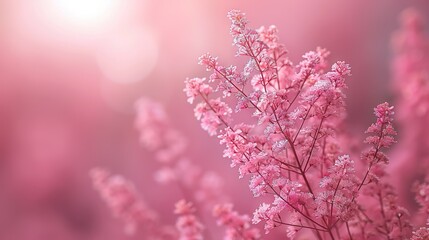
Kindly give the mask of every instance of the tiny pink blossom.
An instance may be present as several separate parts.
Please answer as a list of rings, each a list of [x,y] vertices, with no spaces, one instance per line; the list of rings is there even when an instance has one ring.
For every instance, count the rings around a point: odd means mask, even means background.
[[[181,200],[175,204],[175,208],[174,213],[177,214],[191,214],[195,212],[196,211],[192,203],[190,202],[186,202],[185,200]]]
[[[210,73],[209,85],[213,91],[191,99],[200,99],[194,110],[195,116],[201,123],[202,128],[212,135],[217,135],[224,148],[224,157],[231,159],[231,167],[237,167],[240,178],[248,177],[250,190],[255,197],[264,197],[260,206],[254,211],[253,223],[263,222],[266,234],[276,227],[286,227],[287,238],[294,239],[307,233],[315,239],[406,239],[412,236],[408,212],[399,205],[396,192],[386,179],[387,174],[385,166],[389,159],[385,151],[395,143],[396,132],[393,127],[393,108],[387,103],[380,104],[374,110],[377,120],[367,129],[368,136],[365,141],[370,146],[360,154],[362,160],[357,168],[351,157],[343,152],[350,148],[347,144],[350,140],[345,136],[342,122],[346,114],[344,91],[347,87],[347,79],[351,74],[351,67],[343,61],[337,61],[329,68],[328,59],[329,51],[320,47],[303,55],[299,63],[295,64],[288,59],[285,47],[279,43],[278,30],[274,27],[254,29],[249,27],[249,22],[241,11],[233,10],[227,14],[231,22],[231,34],[233,38],[233,45],[237,47],[236,55],[245,58],[245,65],[241,68],[235,65],[224,67],[213,57],[205,55],[202,61]],[[216,210],[219,216],[230,216],[231,209],[225,206]],[[230,109],[229,105],[235,108],[234,114]],[[191,90],[193,85],[184,87]],[[221,218],[224,224],[226,219]]]
[[[208,85],[203,82],[205,82],[205,78],[194,78],[186,80],[186,86],[187,86],[184,90],[188,98],[188,102],[192,104],[195,98],[201,94],[205,95],[209,95],[213,91],[211,87]]]
[[[257,31],[259,33],[260,37],[260,40],[265,43],[271,48],[277,47],[278,43],[278,39],[279,39],[277,35],[278,34],[278,30],[276,26],[272,25],[267,28],[263,27],[261,27],[255,31]]]
[[[207,71],[212,71],[210,70],[216,69],[216,68],[218,64],[217,57],[214,57],[212,56],[208,53],[207,53],[199,57],[199,61],[198,64],[205,66]]]
[[[140,224],[153,224],[157,219],[156,213],[148,208],[138,195],[133,184],[119,175],[111,175],[105,169],[95,168],[90,173],[95,187],[99,192],[102,198],[113,212],[114,216],[121,219],[125,222],[125,231],[129,234],[134,234]]]
[[[249,216],[245,215],[239,215],[239,213],[233,210],[232,204],[225,204],[221,205],[216,205],[213,209],[213,215],[218,219],[217,222],[220,225],[226,227],[226,232],[223,240],[232,240],[236,239],[247,240],[253,240],[260,239],[260,234],[258,228],[252,228],[250,224],[250,220]]]
[[[179,232],[179,240],[200,240],[204,239],[203,236],[203,231],[204,227],[202,224],[194,214],[195,210],[192,203],[184,200],[180,200],[180,201],[176,203],[174,213],[180,215],[176,222],[176,227]]]

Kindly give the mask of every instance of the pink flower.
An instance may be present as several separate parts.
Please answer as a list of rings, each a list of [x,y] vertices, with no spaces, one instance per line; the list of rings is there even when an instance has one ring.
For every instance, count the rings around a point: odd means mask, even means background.
[[[363,153],[363,158],[370,162],[371,165],[381,162],[387,163],[388,161],[387,157],[380,150],[383,148],[387,148],[391,146],[395,141],[393,136],[395,136],[396,132],[392,126],[393,106],[389,106],[388,103],[384,103],[377,106],[374,110],[377,119],[376,123],[372,124],[367,130],[366,133],[373,134],[365,139],[365,142],[371,145],[371,149]]]
[[[248,22],[243,13],[233,10],[228,15],[231,21],[231,32],[233,43],[238,49],[237,54],[248,58],[247,63],[241,71],[236,66],[222,67],[213,56],[205,55],[200,60],[212,73],[208,84],[212,85],[213,92],[199,97],[202,101],[195,106],[195,116],[201,123],[202,128],[212,135],[217,135],[225,146],[224,155],[232,160],[231,166],[238,166],[241,177],[250,176],[249,186],[255,197],[269,194],[274,196],[272,204],[263,203],[254,215],[254,222],[265,221],[266,232],[274,227],[284,225],[288,227],[291,234],[302,228],[325,230],[329,227],[314,215],[317,186],[309,180],[324,177],[326,169],[325,163],[317,159],[328,159],[323,154],[330,152],[315,150],[323,146],[329,146],[337,144],[334,140],[335,132],[333,127],[343,116],[345,77],[350,75],[350,68],[345,62],[338,62],[332,66],[332,72],[326,72],[328,51],[321,48],[304,54],[302,62],[294,66],[286,56],[286,51],[279,41],[276,27],[261,28],[256,31],[248,27]],[[223,96],[236,104],[235,109],[239,111],[249,109],[255,111],[250,116],[253,122],[232,124],[234,113],[227,108],[225,103],[216,97],[217,92],[223,92]],[[187,81],[186,89],[193,88]],[[282,215],[297,216],[293,218],[286,218]],[[345,179],[341,186],[345,188],[347,183]],[[319,169],[325,169],[321,177]],[[338,201],[343,197],[339,192]],[[342,209],[349,207],[347,202]]]
[[[129,234],[134,234],[138,226],[145,224],[154,225],[157,220],[157,216],[154,211],[150,210],[141,199],[138,195],[133,184],[119,175],[110,175],[110,173],[103,169],[95,168],[90,173],[95,187],[98,191],[102,198],[113,212],[114,216],[121,219],[125,222],[125,231]]]
[[[429,155],[427,151],[429,144],[428,136],[429,132],[427,125],[429,121],[429,38],[427,29],[427,25],[424,21],[424,16],[416,9],[410,8],[403,11],[400,17],[400,27],[396,32],[392,39],[394,54],[391,66],[391,74],[393,77],[393,85],[396,95],[397,117],[401,133],[401,137],[392,157],[392,164],[389,168],[391,175],[391,182],[398,190],[400,201],[410,209],[411,215],[416,216],[420,216],[417,213],[418,207],[410,196],[414,193],[410,190],[413,183],[417,181],[421,182],[427,174],[429,166]],[[400,174],[401,178],[392,177]],[[424,223],[422,218],[419,222]]]
[[[429,176],[428,176],[425,182],[421,183],[415,184],[414,188],[415,196],[417,202],[420,206],[420,212],[423,216],[427,218],[427,221],[429,221]]]
[[[327,219],[340,219],[347,220],[353,217],[356,213],[357,206],[354,200],[357,196],[358,190],[357,192],[356,186],[360,183],[355,173],[354,163],[347,154],[338,158],[328,171],[328,174],[320,181],[320,187],[324,190],[319,193],[316,200],[320,204],[317,204],[317,214]]]
[[[239,213],[233,210],[232,204],[224,204],[222,205],[216,205],[213,209],[213,215],[218,219],[217,223],[222,226],[226,226],[226,233],[224,237],[225,240],[232,240],[236,239],[247,240],[253,240],[260,239],[260,234],[258,228],[252,228],[250,224],[250,220],[249,216],[245,215],[239,215]]]
[[[179,232],[180,237],[178,238],[181,240],[203,240],[203,231],[204,227],[202,224],[194,214],[195,210],[192,203],[184,200],[180,200],[180,201],[176,203],[174,213],[180,215],[176,222],[176,227]]]
[[[135,122],[136,127],[139,131],[140,135],[140,142],[147,148],[152,151],[156,152],[157,159],[162,162],[170,162],[182,155],[186,147],[186,140],[182,134],[170,127],[170,121],[162,105],[156,102],[146,98],[141,98],[136,102],[137,116]]]
[[[411,240],[424,240],[429,239],[429,222],[428,220],[427,225],[428,226],[422,227],[414,231],[413,230],[413,234]]]
[[[192,199],[200,203],[205,210],[210,209],[213,205],[224,201],[225,197],[222,188],[223,183],[220,177],[216,173],[209,171],[206,172],[194,163],[184,156],[186,149],[186,138],[178,131],[171,126],[169,117],[162,105],[150,99],[142,98],[137,101],[137,115],[136,124],[141,135],[141,139],[145,147],[154,152],[154,156],[164,165],[155,173],[155,179],[158,183],[167,184],[175,183],[179,185],[184,193],[192,193]],[[209,95],[211,91],[204,92],[205,86],[210,89],[209,85],[205,84],[203,79],[194,78],[186,80],[191,87],[188,92],[191,96],[203,94],[202,96]],[[210,107],[220,113],[224,119],[228,119],[229,109],[223,102],[219,101],[210,100]],[[202,118],[210,118],[211,112],[207,112],[208,115],[202,113]],[[155,136],[153,139],[148,138]],[[151,142],[155,139],[155,143]],[[214,124],[221,124],[217,122]]]
[[[218,99],[211,99],[206,102],[199,103],[194,110],[195,116],[198,120],[201,120],[201,125],[203,129],[207,131],[211,135],[215,135],[220,127],[226,124],[230,121],[230,115],[232,111],[226,103],[217,98]]]
[[[208,53],[207,53],[203,55],[199,58],[199,60],[198,64],[205,66],[206,66],[206,70],[209,71],[216,69],[216,68],[218,64],[217,57],[213,57]]]
[[[286,51],[279,41],[276,27],[262,27],[255,31],[249,27],[248,21],[242,12],[233,9],[228,15],[231,21],[231,32],[233,43],[237,48],[237,55],[247,57],[247,64],[241,69],[235,66],[225,67],[218,63],[217,58],[207,55],[200,59],[211,73],[209,83],[214,91],[200,96],[201,102],[196,105],[195,114],[203,129],[220,138],[220,143],[225,146],[224,156],[230,158],[232,167],[238,167],[240,177],[250,176],[249,187],[255,197],[273,196],[273,201],[269,203],[264,202],[254,212],[253,223],[265,222],[265,229],[268,233],[273,227],[286,226],[289,238],[294,238],[299,230],[306,229],[319,239],[335,239],[334,235],[347,238],[365,239],[371,236],[386,236],[390,239],[401,239],[411,234],[407,211],[398,205],[396,194],[385,179],[385,168],[383,164],[388,162],[388,158],[383,151],[394,143],[395,131],[392,124],[393,108],[387,103],[380,104],[374,109],[377,121],[368,128],[366,141],[371,147],[362,153],[364,168],[357,171],[354,163],[348,155],[342,155],[338,139],[342,131],[337,127],[345,115],[344,91],[346,87],[346,78],[351,75],[351,67],[343,61],[336,61],[329,70],[327,58],[330,52],[322,48],[304,53],[302,61],[295,65],[286,57]],[[233,125],[236,114],[225,107],[226,102],[234,104],[236,111],[243,115],[246,109],[252,111],[245,121]],[[224,102],[217,98],[217,92],[223,92]],[[373,222],[365,217],[370,215],[374,218]],[[367,232],[359,230],[363,227],[369,228]],[[373,224],[370,229],[366,224]]]
[[[192,104],[195,98],[201,94],[205,95],[209,95],[213,91],[211,87],[207,84],[203,83],[205,82],[205,78],[191,78],[193,79],[188,79],[186,82],[186,87],[184,90],[188,98],[188,102]]]
[[[277,35],[278,34],[278,30],[276,26],[272,25],[267,28],[263,27],[263,26],[256,30],[259,34],[260,38],[261,41],[267,44],[270,48],[274,48],[278,46],[278,39],[279,39]]]
[[[184,200],[180,200],[175,204],[175,208],[174,213],[177,214],[191,214],[195,212],[196,211],[192,203],[191,202],[187,202]]]

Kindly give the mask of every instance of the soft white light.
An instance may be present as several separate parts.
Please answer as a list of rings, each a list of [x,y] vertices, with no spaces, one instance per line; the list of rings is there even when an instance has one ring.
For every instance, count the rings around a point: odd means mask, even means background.
[[[119,0],[52,0],[54,4],[54,10],[66,20],[74,24],[81,26],[91,26],[101,24],[109,20],[115,12],[119,6]]]
[[[124,30],[113,35],[100,44],[97,55],[98,64],[102,72],[111,81],[124,84],[137,82],[143,80],[152,72],[156,65],[158,58],[158,44],[152,33],[142,27],[138,28],[133,28]]]

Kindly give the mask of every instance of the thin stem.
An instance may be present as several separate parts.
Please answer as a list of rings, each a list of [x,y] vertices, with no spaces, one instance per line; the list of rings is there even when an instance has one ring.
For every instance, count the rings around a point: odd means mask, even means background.
[[[277,192],[274,188],[265,178],[257,169],[257,173],[262,177],[264,181],[277,196],[281,199],[289,206],[299,213],[304,217],[313,223],[322,228],[326,228],[324,226],[318,223],[314,220],[305,214],[300,210],[291,204],[285,199],[281,196],[281,194]]]
[[[254,60],[258,69],[260,73],[264,89],[264,92],[267,92],[267,90],[266,86],[267,82],[265,80],[263,72],[259,61],[254,53],[249,41],[245,34],[244,36],[243,34],[245,41],[246,45],[247,44],[250,57]]]
[[[279,120],[275,111],[274,108],[272,108],[274,117],[275,117],[275,121],[277,124],[281,132],[285,139],[286,140],[288,141],[294,155],[300,171],[303,178],[306,184],[309,191],[313,196],[314,199],[314,194],[309,181],[308,180],[305,173],[304,169],[303,169],[301,164],[297,153],[294,146],[290,140],[291,139],[287,136],[279,122]]]
[[[320,94],[310,106],[304,117],[298,130],[294,137],[292,142],[295,143],[296,140],[302,129],[303,125],[304,125],[306,120],[307,120],[309,114],[316,101],[322,96]]]
[[[378,195],[380,207],[380,211],[383,218],[383,226],[386,232],[385,231],[386,238],[387,240],[391,240],[390,236],[389,235],[389,231],[390,233],[389,227],[387,225],[387,218],[384,210],[384,206],[382,194],[381,190],[379,190],[377,195]]]
[[[329,225],[327,221],[322,217],[322,219],[326,226],[327,231],[329,234],[332,240],[335,240],[334,236],[331,230],[331,226],[330,228]]]
[[[276,53],[274,50],[273,55],[274,60],[275,64],[276,76],[277,81],[278,89],[280,89],[280,85],[279,74],[279,69],[277,65],[278,57],[277,59]],[[280,54],[279,58],[281,56]]]
[[[310,151],[310,152],[306,161],[305,165],[304,170],[307,169],[308,163],[309,165],[310,159],[312,154],[316,143],[318,138],[319,133],[321,129],[322,125],[324,121],[327,117],[324,115],[326,114],[329,107],[331,103],[331,101],[325,108],[323,114],[323,115],[320,122],[315,134],[314,139],[311,146]]]
[[[327,230],[325,229],[317,228],[309,226],[299,225],[290,223],[286,223],[281,221],[276,220],[272,220],[275,222],[279,224],[285,225],[288,226],[298,227],[310,229],[317,231],[327,232]]]
[[[381,140],[383,137],[383,132],[384,124],[382,124],[380,134],[378,139],[378,143],[377,144],[376,149],[372,157],[372,161],[371,159],[370,164],[365,174],[363,179],[358,188],[358,192],[364,184],[366,180],[373,165],[373,163],[381,147]]]
[[[340,183],[342,179],[342,177],[341,177],[338,182],[334,191],[333,198],[331,202],[330,217],[333,218],[333,211],[334,205],[336,194],[338,190]]]
[[[252,105],[254,107],[260,112],[262,113],[263,112],[252,100],[248,98],[248,95],[233,82],[224,74],[216,68],[213,69],[219,74],[227,81],[241,94],[247,99],[249,99],[249,101]]]
[[[352,236],[348,222],[349,221],[344,222],[346,223],[346,227],[349,237],[350,240],[353,240]]]

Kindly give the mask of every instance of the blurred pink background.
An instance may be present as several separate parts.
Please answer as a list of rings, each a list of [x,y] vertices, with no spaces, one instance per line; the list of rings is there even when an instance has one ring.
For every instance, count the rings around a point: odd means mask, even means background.
[[[109,211],[92,187],[88,173],[92,167],[101,166],[123,175],[133,181],[149,204],[163,213],[168,222],[173,222],[171,198],[177,197],[177,191],[154,184],[153,172],[159,165],[154,161],[153,156],[138,144],[138,133],[134,127],[134,102],[143,95],[164,103],[175,126],[186,135],[190,143],[189,155],[197,163],[205,168],[221,172],[228,183],[227,191],[239,211],[248,212],[259,203],[249,201],[243,202],[239,199],[251,199],[246,180],[239,181],[235,169],[230,169],[228,160],[224,159],[217,139],[211,138],[201,130],[182,91],[184,78],[205,75],[204,69],[197,65],[197,58],[208,51],[220,57],[220,62],[226,65],[234,63],[234,51],[229,34],[229,23],[225,13],[232,9],[239,9],[246,13],[253,27],[275,24],[279,28],[281,40],[289,49],[291,58],[296,62],[303,53],[321,46],[331,51],[331,60],[344,60],[351,64],[353,73],[348,92],[348,124],[352,132],[361,133],[370,122],[372,109],[377,103],[392,99],[390,80],[390,37],[398,25],[398,13],[407,7],[413,6],[429,17],[429,2],[425,0],[393,1],[388,0],[370,1],[318,1],[314,0],[292,1],[253,1],[247,0],[219,1],[182,0],[178,1],[153,0],[0,0],[0,239],[23,240],[57,239],[142,239],[141,236],[126,237],[120,222],[112,217]]]

